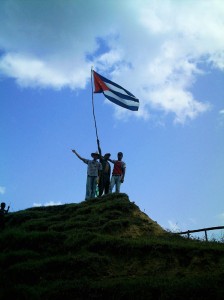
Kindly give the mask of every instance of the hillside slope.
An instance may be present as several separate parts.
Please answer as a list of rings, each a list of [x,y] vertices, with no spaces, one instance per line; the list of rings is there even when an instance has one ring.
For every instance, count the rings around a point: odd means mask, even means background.
[[[224,271],[224,245],[217,243],[208,243],[188,240],[167,232],[145,214],[130,200],[126,194],[113,194],[79,203],[48,207],[33,208],[9,214],[6,218],[6,225],[0,236],[0,299],[10,298],[17,299],[143,299],[223,299],[224,295],[223,275]]]

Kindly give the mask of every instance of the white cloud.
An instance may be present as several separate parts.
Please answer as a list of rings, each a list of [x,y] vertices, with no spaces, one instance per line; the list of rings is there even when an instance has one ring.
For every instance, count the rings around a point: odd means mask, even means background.
[[[220,214],[219,213],[218,218],[222,221],[224,221],[224,212]]]
[[[223,109],[219,111],[219,115],[218,120],[219,126],[222,126],[220,127],[224,126],[224,109]]]
[[[169,228],[172,232],[180,232],[181,231],[180,228],[177,223],[173,222],[172,220],[168,220]]]
[[[33,203],[34,208],[35,207],[39,207],[44,206],[44,207],[49,206],[62,205],[62,203],[60,202],[49,201],[51,202],[47,202],[43,204],[39,203]]]
[[[193,227],[193,229],[198,229],[194,227],[198,226],[197,225],[197,221],[193,218],[189,218],[183,222],[179,223],[180,222],[176,222],[172,220],[168,220],[168,224],[169,228],[172,232],[177,232],[186,231]]]
[[[179,1],[169,0],[165,1],[159,0],[155,1],[141,0],[136,1],[124,0],[93,1],[87,0],[85,5],[80,1],[69,0],[65,2],[61,0],[34,1],[1,0],[0,5],[0,48],[2,52],[0,56],[0,75],[14,78],[19,85],[27,87],[51,87],[57,89],[68,87],[72,89],[84,88],[89,80],[90,69],[92,65],[98,71],[127,88],[141,100],[140,110],[135,116],[148,119],[151,109],[173,114],[175,122],[183,123],[188,119],[193,119],[210,108],[209,103],[204,103],[202,99],[196,99],[194,95],[190,90],[197,79],[203,72],[200,66],[204,63],[213,68],[224,70],[224,6],[222,0],[197,0]],[[121,111],[114,106],[117,116],[130,115],[126,110]]]
[[[45,202],[44,206],[48,206],[61,205],[62,203],[60,201],[58,202],[51,201],[46,203]]]
[[[6,190],[6,188],[2,186],[0,186],[0,194],[3,194],[1,195],[5,194]]]
[[[25,87],[35,87],[37,86],[46,87],[50,86],[57,89],[68,86],[74,89],[77,88],[84,88],[86,82],[87,74],[85,71],[81,72],[77,75],[68,71],[68,72],[61,70],[54,66],[44,61],[18,54],[9,53],[4,56],[0,62],[0,68],[4,74],[10,77],[13,73],[13,77],[16,78],[18,84]]]
[[[33,206],[36,207],[41,207],[43,205],[40,203],[35,203],[37,202],[33,203]]]

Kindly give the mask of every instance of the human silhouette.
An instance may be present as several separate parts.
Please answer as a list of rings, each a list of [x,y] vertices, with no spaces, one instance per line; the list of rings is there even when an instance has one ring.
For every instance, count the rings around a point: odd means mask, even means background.
[[[102,167],[102,169],[100,173],[99,182],[99,196],[102,196],[103,192],[105,195],[109,193],[110,180],[111,168],[110,164],[108,161],[111,155],[110,153],[107,153],[103,156],[101,156],[100,160]]]
[[[6,205],[3,201],[1,204],[0,215],[0,228],[3,229],[5,225],[5,215],[8,213],[10,206],[8,206],[7,210],[5,209]]]

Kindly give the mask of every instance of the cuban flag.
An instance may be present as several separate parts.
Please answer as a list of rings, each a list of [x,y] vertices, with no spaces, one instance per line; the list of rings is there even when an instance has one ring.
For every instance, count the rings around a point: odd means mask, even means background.
[[[112,102],[120,106],[133,111],[137,111],[139,107],[139,101],[135,96],[125,89],[119,85],[109,80],[97,73],[97,72],[93,71],[94,85],[94,93],[103,93],[106,98]]]

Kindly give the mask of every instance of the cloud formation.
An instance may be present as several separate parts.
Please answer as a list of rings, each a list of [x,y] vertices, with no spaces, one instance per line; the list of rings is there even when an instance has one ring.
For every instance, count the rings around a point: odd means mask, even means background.
[[[180,232],[181,230],[177,223],[173,222],[172,220],[168,220],[169,230],[171,230],[173,232]]]
[[[39,203],[33,203],[34,208],[35,207],[39,207],[44,206],[44,207],[49,206],[54,206],[63,204],[60,202],[49,201],[51,202],[47,202],[43,204]]]
[[[218,219],[222,220],[223,222],[224,220],[224,213],[222,213],[218,215]]]
[[[223,109],[219,111],[218,121],[220,126],[222,126],[220,127],[224,126],[224,109]]]
[[[2,186],[0,186],[0,194],[3,194],[1,195],[5,194],[6,190],[6,188]]]
[[[151,110],[174,114],[174,122],[184,123],[186,119],[193,119],[209,109],[210,105],[201,99],[196,99],[190,90],[197,78],[203,74],[203,65],[224,71],[224,6],[222,0],[171,1],[126,0],[120,1],[86,0],[84,6],[82,1],[66,0],[31,1],[1,0],[0,5],[0,76],[7,76],[15,79],[20,86],[29,87],[50,87],[56,89],[67,87],[74,89],[85,88],[90,78],[90,69],[92,65],[100,73],[130,90],[141,100],[141,106],[137,116],[148,118]],[[124,110],[116,110],[119,115],[129,114]]]

